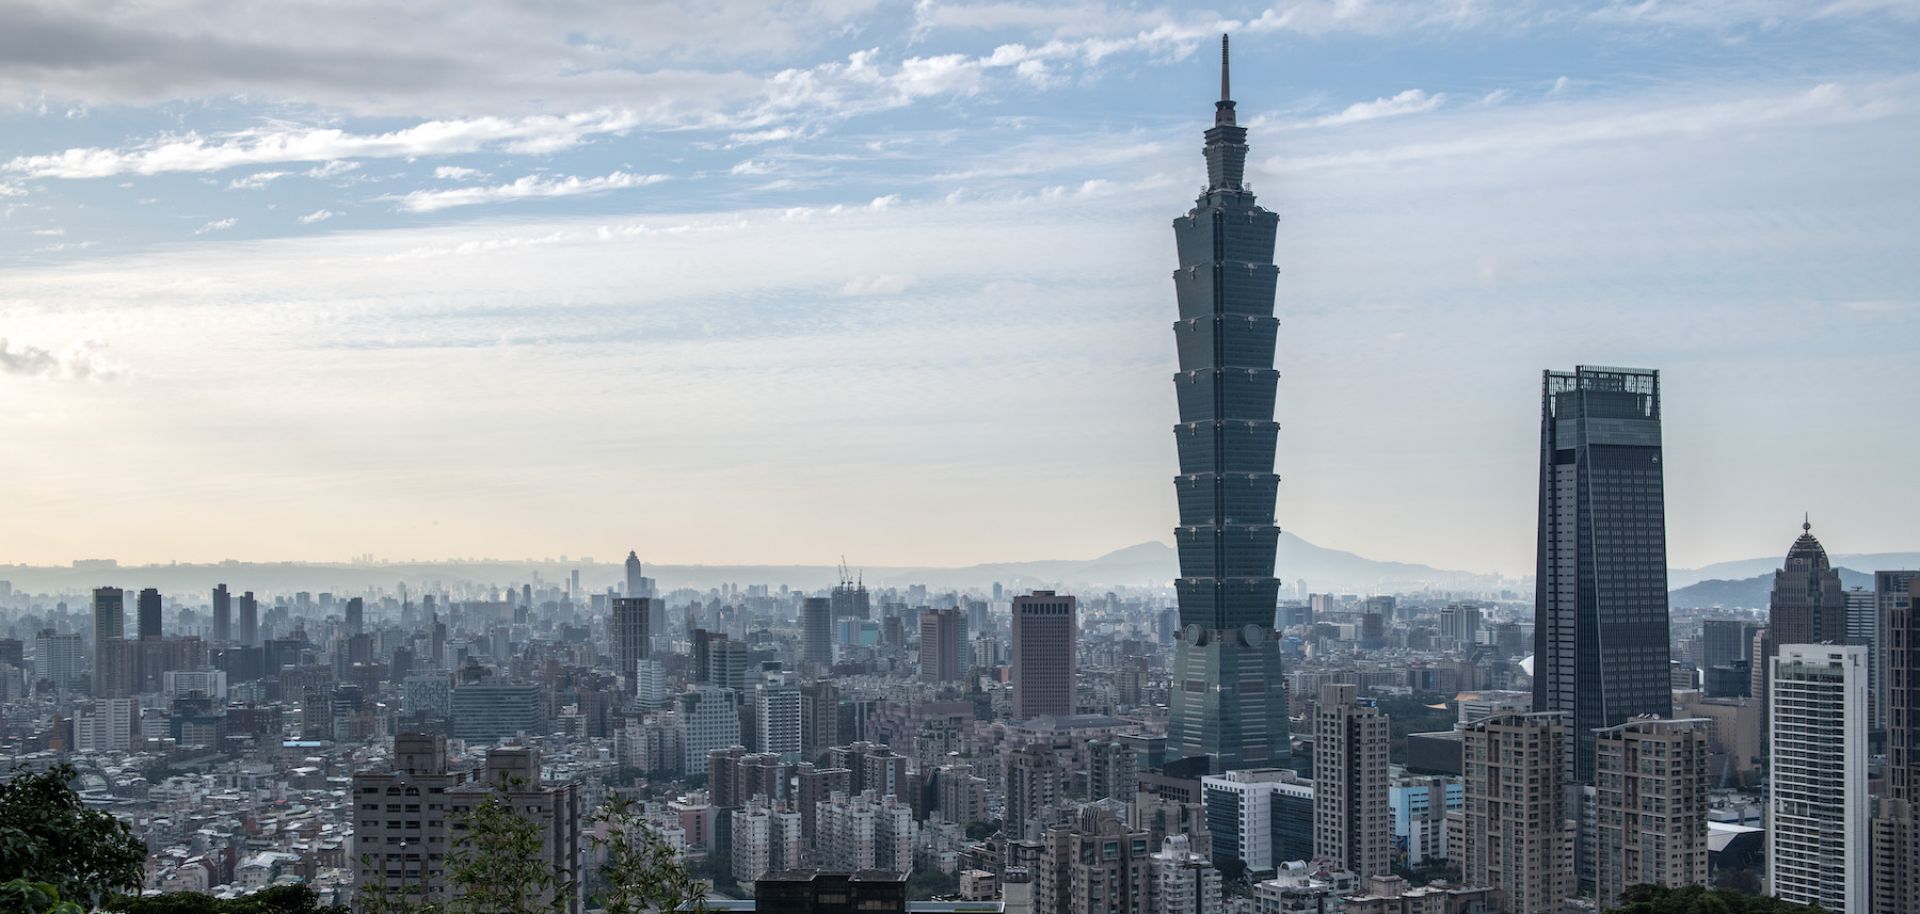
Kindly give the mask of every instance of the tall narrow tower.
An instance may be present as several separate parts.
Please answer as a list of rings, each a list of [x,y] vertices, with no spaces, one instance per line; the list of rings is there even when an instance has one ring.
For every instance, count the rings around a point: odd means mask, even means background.
[[[1259,207],[1243,179],[1248,148],[1230,96],[1227,40],[1223,35],[1220,97],[1213,127],[1204,133],[1208,183],[1192,210],[1174,221],[1179,267],[1174,274],[1180,317],[1174,326],[1180,370],[1175,377],[1180,422],[1175,429],[1180,468],[1176,478],[1179,524],[1175,531],[1180,567],[1177,589],[1181,629],[1177,636],[1168,747],[1180,758],[1206,757],[1211,772],[1271,766],[1290,755],[1287,709],[1278,644],[1272,629],[1277,602],[1274,452],[1278,426],[1273,417],[1278,374],[1273,367],[1277,320],[1273,315],[1277,268],[1272,261],[1278,216]]]

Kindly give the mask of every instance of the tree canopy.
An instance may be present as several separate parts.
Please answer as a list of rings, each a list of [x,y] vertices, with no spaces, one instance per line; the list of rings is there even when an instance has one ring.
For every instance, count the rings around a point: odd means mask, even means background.
[[[1695,886],[1672,888],[1650,885],[1635,885],[1623,892],[1619,905],[1609,909],[1609,914],[1821,914],[1821,908],[1786,901],[1768,896],[1744,894],[1732,891]]]
[[[144,877],[145,848],[126,823],[107,812],[86,809],[70,785],[77,775],[71,766],[59,765],[37,774],[17,767],[12,777],[0,785],[0,881],[21,880],[53,886],[58,898],[90,908],[115,891],[138,889]]]

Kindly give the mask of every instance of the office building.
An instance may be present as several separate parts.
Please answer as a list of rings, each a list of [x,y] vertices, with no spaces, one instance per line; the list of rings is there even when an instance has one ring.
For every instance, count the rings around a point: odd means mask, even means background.
[[[871,618],[870,594],[859,579],[848,580],[843,565],[842,570],[842,579],[831,591],[831,619],[853,618],[863,620]]]
[[[1203,777],[1201,786],[1211,858],[1217,866],[1227,859],[1239,860],[1250,874],[1271,873],[1285,861],[1314,856],[1315,784],[1300,778],[1292,769],[1246,769]]]
[[[962,651],[966,642],[964,620],[959,608],[926,609],[921,612],[919,631],[920,637],[919,660],[921,679],[934,682],[957,682],[963,679],[965,672]]]
[[[1866,647],[1782,643],[1770,664],[1769,741],[1771,745],[1766,834],[1766,889],[1769,895],[1799,904],[1816,905],[1833,914],[1868,914],[1870,855],[1868,785]]]
[[[1760,627],[1750,622],[1735,620],[1709,620],[1702,622],[1701,671],[1705,696],[1717,698],[1741,698],[1750,695],[1753,658],[1751,653],[1755,633]]]
[[[1708,883],[1708,805],[1710,733],[1714,722],[1704,719],[1661,720],[1648,718],[1605,729],[1596,738],[1595,831],[1591,840],[1598,899],[1603,908],[1614,906],[1626,887],[1645,884],[1675,887]]]
[[[1659,380],[1658,371],[1579,366],[1572,373],[1548,371],[1543,376],[1535,612],[1534,709],[1539,712],[1567,712],[1574,739],[1569,772],[1578,783],[1591,784],[1595,731],[1641,716],[1671,717],[1669,630]]]
[[[810,761],[818,760],[825,751],[840,743],[840,700],[837,686],[831,679],[820,679],[801,686],[801,751],[803,759]]]
[[[501,740],[509,737],[546,735],[545,720],[539,687],[535,685],[499,682],[479,682],[459,685],[451,691],[449,735],[464,740],[484,742]]]
[[[1769,601],[1768,629],[1774,645],[1798,644],[1845,643],[1848,637],[1846,592],[1837,572],[1831,568],[1826,551],[1810,531],[1810,522],[1804,522],[1802,533],[1792,545],[1781,568],[1776,571]]]
[[[791,870],[767,874],[755,881],[753,911],[740,914],[905,914],[909,911],[907,874],[883,872],[818,872],[811,870]]]
[[[1461,732],[1464,775],[1462,874],[1467,885],[1488,885],[1506,894],[1505,910],[1514,914],[1557,914],[1574,889],[1574,823],[1569,814],[1564,759],[1568,747],[1567,715],[1560,712],[1497,715],[1465,726]]]
[[[651,657],[651,625],[653,612],[652,599],[645,597],[621,597],[613,599],[609,627],[616,670],[627,682],[631,691],[638,662]]]
[[[802,663],[808,666],[818,668],[830,667],[833,662],[832,630],[834,615],[833,599],[808,597],[803,600],[803,631],[804,637]]]
[[[1330,861],[1340,869],[1352,871],[1361,879],[1392,872],[1393,821],[1389,799],[1389,719],[1372,701],[1359,699],[1357,686],[1350,684],[1323,684],[1314,712],[1314,810],[1315,856]]]
[[[79,708],[72,721],[74,736],[73,749],[79,753],[106,752],[125,752],[133,750],[135,737],[140,733],[140,709],[138,700],[133,698],[102,698]]]
[[[1271,630],[1280,584],[1274,573],[1277,540],[1274,406],[1278,377],[1273,358],[1278,321],[1273,314],[1277,268],[1272,261],[1278,216],[1260,207],[1243,179],[1248,146],[1230,94],[1227,45],[1223,37],[1220,98],[1204,146],[1209,182],[1191,210],[1173,222],[1179,263],[1174,275],[1179,318],[1175,325],[1179,370],[1175,377],[1179,421],[1175,430],[1180,473],[1175,477],[1179,524],[1175,531],[1180,574],[1176,582],[1180,628],[1176,640],[1168,736],[1172,755],[1203,760],[1205,769],[1218,772],[1276,764],[1289,756],[1288,712],[1279,645]]]
[[[642,564],[635,553],[631,550],[624,564],[624,596],[631,598],[640,597],[650,598],[656,596],[653,579],[646,577],[642,574]]]
[[[100,587],[93,590],[93,637],[96,648],[102,641],[112,638],[124,638],[125,631],[124,590],[114,587]]]
[[[1013,599],[1011,620],[1012,642],[1012,716],[1018,721],[1044,716],[1067,716],[1075,713],[1077,629],[1076,598],[1042,590]]]
[[[364,616],[365,606],[363,598],[355,597],[347,600],[344,609],[344,621],[345,631],[348,636],[360,635],[365,632]]]
[[[1431,860],[1452,860],[1460,849],[1451,842],[1447,825],[1449,814],[1458,814],[1464,807],[1464,782],[1459,776],[1434,776],[1401,774],[1394,777],[1389,786],[1389,803],[1393,820],[1395,862],[1418,868]]]
[[[138,614],[138,638],[143,641],[160,639],[162,635],[162,609],[163,603],[161,594],[155,588],[146,588],[139,593],[137,606]]]

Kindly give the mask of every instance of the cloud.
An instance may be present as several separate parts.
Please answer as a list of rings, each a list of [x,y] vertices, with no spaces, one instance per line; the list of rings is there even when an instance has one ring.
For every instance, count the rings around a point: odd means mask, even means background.
[[[843,294],[855,296],[900,294],[916,283],[915,277],[905,275],[881,274],[877,275],[857,277],[848,281],[842,288]]]
[[[1440,106],[1446,98],[1445,93],[1435,93],[1430,95],[1423,90],[1415,88],[1405,90],[1391,97],[1382,97],[1370,102],[1354,103],[1336,114],[1320,118],[1312,122],[1317,126],[1336,126],[1392,117],[1429,112]]]
[[[298,217],[297,222],[303,225],[307,225],[325,221],[332,218],[337,214],[332,211],[325,209],[320,209],[302,216]]]
[[[358,162],[343,160],[332,160],[303,172],[306,177],[317,179],[325,179],[335,177],[359,169],[362,165]]]
[[[876,197],[868,204],[869,209],[878,210],[887,209],[896,205],[900,202],[900,195],[896,194],[890,194]]]
[[[242,189],[255,190],[264,189],[273,181],[289,173],[284,171],[261,171],[234,180],[228,185],[230,189]]]
[[[231,217],[217,220],[209,221],[194,231],[194,235],[201,235],[228,229],[237,224],[237,219]]]
[[[487,173],[475,168],[459,166],[439,166],[434,169],[434,178],[442,180],[468,180],[485,177]]]
[[[150,175],[173,172],[212,172],[240,166],[297,162],[321,162],[335,174],[355,166],[332,166],[340,159],[420,157],[496,150],[525,154],[546,154],[570,148],[596,135],[625,133],[639,122],[629,111],[598,111],[516,118],[490,117],[425,122],[404,129],[378,134],[353,133],[336,128],[272,127],[248,129],[210,139],[194,133],[158,139],[130,148],[72,148],[53,154],[19,156],[0,166],[0,171],[28,177],[74,179],[98,178],[126,174]]]
[[[0,337],[0,371],[16,375],[53,378],[62,380],[103,381],[117,377],[121,370],[100,355],[106,344],[96,340],[83,340],[60,352],[32,346],[13,347],[7,338]]]
[[[772,170],[772,166],[763,161],[749,159],[739,162],[730,169],[730,174],[737,175],[762,175],[769,174]]]
[[[414,191],[404,195],[386,198],[398,201],[404,210],[419,213],[432,212],[454,207],[529,199],[593,195],[619,189],[637,188],[667,180],[667,176],[656,174],[635,174],[616,171],[605,176],[584,179],[576,176],[554,179],[528,175],[507,184],[479,187],[468,187],[434,191]]]

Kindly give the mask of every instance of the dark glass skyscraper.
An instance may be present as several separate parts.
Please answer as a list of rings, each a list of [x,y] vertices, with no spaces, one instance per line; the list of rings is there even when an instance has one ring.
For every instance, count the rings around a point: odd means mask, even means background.
[[[1227,43],[1223,36],[1220,98],[1213,127],[1204,134],[1209,183],[1190,212],[1174,221],[1179,267],[1174,274],[1180,316],[1174,326],[1180,370],[1175,377],[1180,422],[1175,429],[1180,468],[1176,481],[1179,523],[1175,531],[1180,567],[1177,589],[1181,629],[1177,636],[1169,741],[1174,756],[1207,758],[1212,772],[1271,765],[1290,755],[1286,698],[1273,622],[1277,603],[1274,453],[1278,426],[1273,419],[1278,374],[1273,367],[1277,320],[1273,315],[1277,268],[1272,261],[1278,216],[1259,207],[1244,181],[1247,130],[1237,126],[1229,82]]]
[[[1592,783],[1596,729],[1617,726],[1640,714],[1672,716],[1659,384],[1657,371],[1579,366],[1573,373],[1545,371],[1543,383],[1535,627],[1534,711],[1570,713],[1574,740],[1571,773],[1580,783]]]
[[[162,637],[162,597],[156,588],[146,588],[139,593],[137,606],[138,636],[140,640],[158,639]]]

